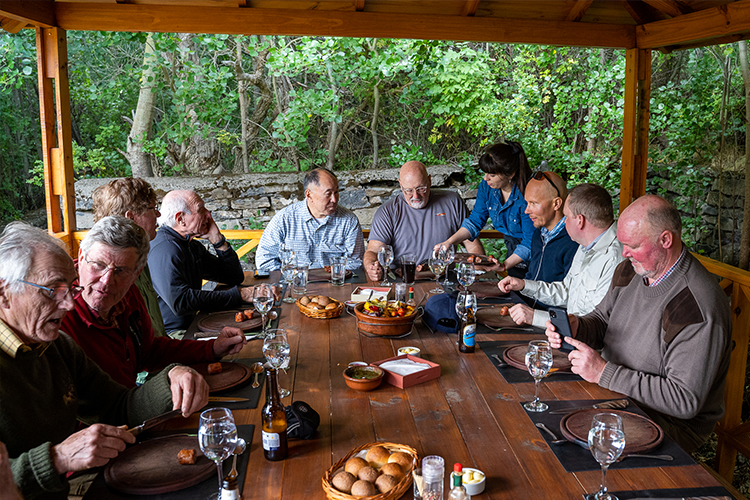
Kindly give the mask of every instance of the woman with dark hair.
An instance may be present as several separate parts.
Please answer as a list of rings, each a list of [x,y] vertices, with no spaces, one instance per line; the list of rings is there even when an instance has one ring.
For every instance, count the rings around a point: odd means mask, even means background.
[[[450,238],[439,245],[455,244],[464,240],[477,238],[488,219],[492,220],[493,227],[503,234],[507,249],[507,258],[500,266],[500,270],[508,271],[511,276],[522,277],[526,274],[526,265],[531,255],[531,241],[534,230],[533,223],[525,212],[526,206],[524,195],[526,185],[531,176],[531,171],[524,151],[519,142],[508,141],[491,146],[479,161],[479,167],[485,174],[478,188],[477,199],[469,218],[464,220],[460,229]]]

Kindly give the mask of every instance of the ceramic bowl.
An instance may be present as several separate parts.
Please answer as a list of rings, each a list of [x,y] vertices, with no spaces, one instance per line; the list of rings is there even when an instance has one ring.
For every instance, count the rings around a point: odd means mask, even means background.
[[[378,387],[382,382],[384,375],[384,370],[375,366],[367,366],[363,367],[359,366],[350,366],[342,373],[346,383],[350,388],[361,391],[370,391]],[[375,375],[371,378],[354,377],[358,373],[363,371]]]
[[[397,351],[399,355],[403,355],[406,354],[414,356],[419,356],[421,352],[421,351],[418,347],[410,346],[406,346],[404,347],[400,347]]]
[[[480,482],[471,484],[472,483],[463,483],[463,485],[470,496],[478,495],[482,493],[485,489],[486,477],[483,472],[477,469],[466,467],[462,468],[464,473],[468,471],[481,473],[483,477]],[[452,476],[451,478],[451,485],[452,483]]]

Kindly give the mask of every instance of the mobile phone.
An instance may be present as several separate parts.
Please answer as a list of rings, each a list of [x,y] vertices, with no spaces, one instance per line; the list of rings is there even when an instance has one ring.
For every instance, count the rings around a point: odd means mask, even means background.
[[[255,279],[261,279],[268,278],[270,275],[268,271],[260,270],[256,269],[254,275]]]
[[[550,307],[548,311],[550,317],[550,321],[553,325],[558,333],[563,337],[573,337],[567,312],[565,309],[554,307]],[[566,352],[570,352],[575,349],[571,344],[566,343],[563,338],[562,344],[559,350]]]

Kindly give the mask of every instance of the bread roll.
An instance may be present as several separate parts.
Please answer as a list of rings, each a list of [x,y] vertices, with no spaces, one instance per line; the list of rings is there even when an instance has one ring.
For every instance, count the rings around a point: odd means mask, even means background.
[[[356,477],[360,469],[369,465],[367,461],[360,457],[351,457],[346,463],[344,469]]]
[[[384,494],[397,486],[399,481],[397,478],[387,474],[383,474],[376,479],[375,485],[379,492]]]
[[[404,477],[404,472],[400,465],[394,462],[385,463],[381,468],[380,472],[394,477],[399,481]]]
[[[360,468],[357,475],[358,479],[371,482],[375,483],[374,482],[377,478],[379,474],[377,470],[370,466],[366,466],[364,467]]]
[[[356,497],[364,497],[373,496],[379,493],[377,491],[373,483],[367,481],[361,480],[357,480],[352,486],[351,490],[351,494]]]
[[[372,466],[378,469],[388,462],[388,460],[390,453],[386,448],[380,445],[378,445],[373,447],[367,452],[366,459]]]
[[[403,452],[395,452],[390,455],[387,462],[397,463],[401,468],[404,473],[408,473],[412,466],[413,462],[413,458],[410,454]]]
[[[332,478],[331,484],[338,490],[344,493],[350,494],[352,486],[356,481],[356,477],[352,474],[348,472],[344,471],[340,471]]]

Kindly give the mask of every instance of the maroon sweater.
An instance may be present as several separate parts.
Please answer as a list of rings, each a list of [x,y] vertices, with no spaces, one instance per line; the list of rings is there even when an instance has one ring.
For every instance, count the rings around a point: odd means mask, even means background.
[[[133,284],[123,299],[112,309],[110,322],[103,322],[96,312],[90,309],[81,295],[75,302],[75,310],[67,314],[62,323],[61,329],[73,338],[83,349],[87,356],[93,360],[116,381],[130,388],[135,387],[137,374],[142,371],[154,372],[160,370],[173,363],[190,364],[215,361],[212,351],[214,340],[204,341],[178,340],[165,337],[155,337],[146,305],[137,287]]]

